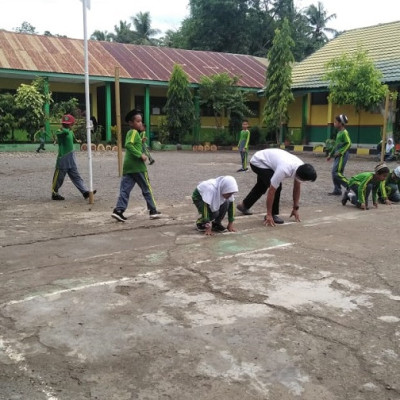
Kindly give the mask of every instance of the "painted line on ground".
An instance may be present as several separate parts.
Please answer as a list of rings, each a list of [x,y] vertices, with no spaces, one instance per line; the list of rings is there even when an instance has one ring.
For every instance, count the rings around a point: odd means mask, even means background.
[[[114,280],[99,282],[78,286],[72,288],[59,290],[53,292],[36,295],[30,296],[20,300],[12,300],[8,302],[2,304],[1,307],[5,307],[7,306],[19,304],[27,302],[34,300],[38,298],[46,298],[76,291],[80,291],[89,288],[111,285],[117,283],[135,279],[135,277],[128,278],[127,276],[123,278]]]

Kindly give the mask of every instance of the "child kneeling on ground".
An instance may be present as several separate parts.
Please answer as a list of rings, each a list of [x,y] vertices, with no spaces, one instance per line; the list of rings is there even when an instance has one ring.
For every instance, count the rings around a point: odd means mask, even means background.
[[[227,230],[234,233],[236,230],[233,225],[234,219],[234,193],[238,193],[238,186],[236,180],[231,176],[222,176],[215,179],[206,180],[202,182],[197,186],[192,195],[192,199],[194,204],[201,215],[196,222],[196,226],[199,231],[205,232],[205,235],[213,235],[212,231],[223,232]],[[225,216],[228,211],[228,222],[227,229],[221,223]]]
[[[363,210],[368,210],[368,199],[372,190],[372,199],[374,207],[377,208],[378,204],[377,200],[378,196],[377,193],[379,189],[382,193],[386,193],[385,188],[385,181],[390,171],[385,163],[380,163],[375,168],[375,172],[364,172],[351,177],[349,181],[349,189],[345,191],[344,195],[342,199],[342,204],[345,206],[348,200],[354,205]],[[387,198],[386,196],[385,204],[392,204]]]

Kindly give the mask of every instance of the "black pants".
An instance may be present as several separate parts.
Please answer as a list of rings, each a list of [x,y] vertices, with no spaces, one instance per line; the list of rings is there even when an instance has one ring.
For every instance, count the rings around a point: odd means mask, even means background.
[[[250,163],[251,170],[256,173],[257,177],[257,182],[243,201],[244,208],[250,209],[259,198],[264,194],[270,186],[270,182],[273,175],[274,171],[270,169],[265,169],[259,168],[255,166]],[[282,184],[280,184],[275,193],[275,195],[272,210],[272,215],[279,215],[279,209],[280,195],[282,187]]]

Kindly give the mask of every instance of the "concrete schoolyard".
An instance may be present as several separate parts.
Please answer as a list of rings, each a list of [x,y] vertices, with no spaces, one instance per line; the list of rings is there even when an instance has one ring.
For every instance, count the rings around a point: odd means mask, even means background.
[[[252,217],[238,214],[235,223],[238,232],[205,237],[193,228],[197,214],[189,196],[201,180],[229,174],[237,178],[239,190],[236,201],[243,199],[255,182],[254,172],[237,173],[241,159],[237,152],[196,153],[174,152],[154,152],[155,164],[148,169],[162,219],[150,221],[139,188],[133,189],[125,223],[118,223],[110,217],[118,194],[119,181],[116,152],[93,153],[93,180],[97,192],[94,205],[88,205],[67,178],[60,191],[66,201],[52,201],[50,188],[55,160],[55,153],[0,153],[0,400],[151,400],[155,399],[246,400],[400,400],[399,342],[400,338],[399,205],[361,211],[350,205],[343,207],[339,198],[326,195],[332,189],[330,166],[322,154],[296,154],[314,165],[318,174],[317,182],[302,184],[300,224],[290,219],[292,182],[284,181],[280,214],[286,224],[273,228],[264,226],[265,198],[255,204]],[[362,157],[351,156],[345,172],[347,176],[372,169],[377,162],[374,156]],[[87,183],[88,177],[87,154],[80,151],[77,155],[79,170]]]

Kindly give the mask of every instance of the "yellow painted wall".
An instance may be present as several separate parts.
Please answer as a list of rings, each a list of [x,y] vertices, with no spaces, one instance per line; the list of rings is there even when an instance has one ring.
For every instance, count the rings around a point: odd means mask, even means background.
[[[289,105],[288,110],[290,119],[289,120],[288,127],[301,127],[302,125],[302,97],[296,97],[294,102]]]
[[[318,126],[323,126],[329,123],[333,123],[333,120],[336,115],[343,114],[347,115],[349,121],[348,125],[383,125],[383,116],[379,113],[374,113],[363,111],[361,111],[358,115],[355,111],[354,107],[349,105],[345,105],[341,106],[335,105],[332,106],[332,120],[328,122],[328,105],[312,105],[311,108],[311,116],[310,120],[309,125]]]

